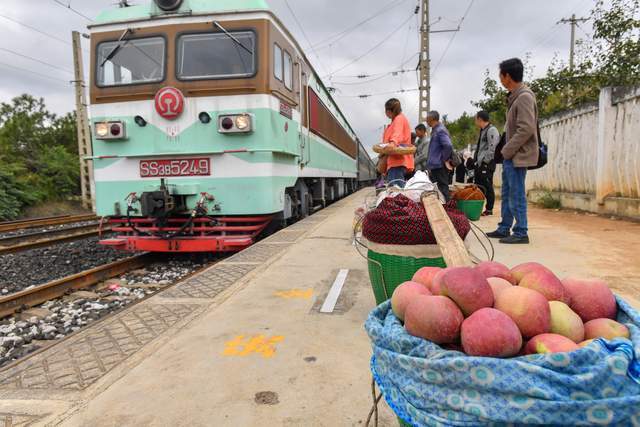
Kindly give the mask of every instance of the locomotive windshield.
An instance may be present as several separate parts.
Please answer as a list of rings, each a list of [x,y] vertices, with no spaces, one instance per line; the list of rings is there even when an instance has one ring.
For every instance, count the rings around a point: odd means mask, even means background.
[[[178,38],[178,46],[177,75],[181,80],[200,79],[235,78],[252,77],[256,72],[255,53],[255,33],[248,31],[242,32],[197,34],[182,35]]]
[[[164,80],[165,46],[165,40],[161,37],[151,37],[122,41],[104,42],[99,45],[97,51],[97,85],[101,87],[158,82]]]

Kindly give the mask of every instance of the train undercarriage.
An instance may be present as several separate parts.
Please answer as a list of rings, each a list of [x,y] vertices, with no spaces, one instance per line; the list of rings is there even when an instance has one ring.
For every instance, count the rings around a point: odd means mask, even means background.
[[[295,186],[285,190],[283,211],[274,214],[245,216],[211,215],[208,206],[215,203],[215,197],[203,192],[195,208],[190,212],[185,211],[181,200],[170,195],[163,179],[159,190],[138,195],[133,193],[128,196],[127,214],[122,216],[103,218],[101,225],[101,232],[112,232],[114,236],[100,240],[100,244],[120,250],[135,252],[143,251],[156,252],[236,252],[251,246],[261,235],[284,227],[308,216],[358,189],[360,183],[355,179],[336,179],[314,178],[298,180]]]

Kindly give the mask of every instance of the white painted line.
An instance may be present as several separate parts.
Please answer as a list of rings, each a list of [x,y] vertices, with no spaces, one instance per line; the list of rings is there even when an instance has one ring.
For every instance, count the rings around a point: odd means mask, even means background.
[[[323,304],[320,310],[321,313],[332,313],[338,300],[349,271],[348,269],[341,269],[338,274]]]

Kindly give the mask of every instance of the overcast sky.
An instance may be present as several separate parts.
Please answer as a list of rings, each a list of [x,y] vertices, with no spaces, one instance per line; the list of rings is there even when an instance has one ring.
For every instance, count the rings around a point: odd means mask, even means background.
[[[417,89],[416,72],[409,72],[394,76],[381,74],[402,69],[415,69],[419,47],[417,15],[412,14],[419,0],[287,0],[307,34],[303,34],[283,0],[268,0],[274,11],[296,37],[321,76],[328,76],[324,83],[337,89],[335,96],[341,108],[367,146],[378,142],[385,119],[382,105],[390,97],[395,96],[402,100],[404,109],[413,125],[417,124],[418,92],[390,94],[386,92]],[[432,64],[432,107],[454,119],[464,112],[474,113],[471,101],[479,99],[486,68],[495,76],[498,63],[504,59],[530,53],[535,75],[542,74],[557,53],[564,61],[568,56],[570,29],[568,25],[558,25],[557,21],[574,13],[579,16],[587,16],[596,0],[431,0],[432,30],[445,30],[457,27],[465,12],[471,6],[459,32],[432,34],[431,43]],[[77,30],[86,31],[87,19],[57,4],[55,0],[1,0],[0,19],[0,101],[6,102],[23,92],[44,98],[49,108],[59,114],[74,109],[73,89],[67,81],[72,80],[72,54],[70,44],[70,31]],[[116,0],[58,0],[92,19],[104,8],[115,7]],[[388,11],[331,43],[331,37],[353,27],[383,9]],[[577,38],[587,37],[591,26],[587,23],[577,30]],[[382,77],[372,82],[354,77],[363,74]],[[48,34],[44,35],[11,21],[16,21]],[[44,65],[15,53],[36,59],[52,65]],[[364,100],[356,97],[364,94],[376,95]],[[148,0],[133,0],[135,5]],[[381,43],[372,53],[362,56]],[[309,48],[310,44],[318,47],[314,50]]]

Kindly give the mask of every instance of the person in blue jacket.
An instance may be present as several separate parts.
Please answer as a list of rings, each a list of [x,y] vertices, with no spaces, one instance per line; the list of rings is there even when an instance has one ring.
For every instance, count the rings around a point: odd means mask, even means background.
[[[440,122],[440,114],[436,111],[430,111],[427,116],[427,124],[432,128],[427,165],[431,181],[437,184],[440,191],[448,202],[450,199],[449,191],[450,169],[447,164],[451,158],[453,152],[453,148],[449,133],[445,126]]]

